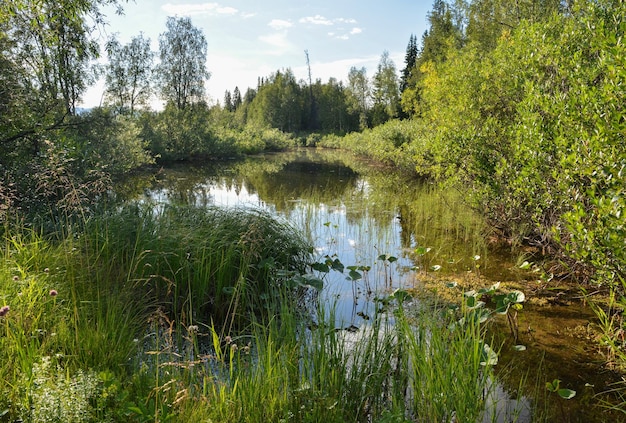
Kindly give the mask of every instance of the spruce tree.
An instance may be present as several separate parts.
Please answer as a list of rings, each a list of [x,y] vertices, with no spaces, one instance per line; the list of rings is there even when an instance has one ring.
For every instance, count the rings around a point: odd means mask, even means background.
[[[401,92],[404,92],[406,88],[407,88],[416,64],[418,53],[417,41],[417,37],[412,33],[406,50],[405,61],[405,66],[402,71],[401,81],[400,88]]]

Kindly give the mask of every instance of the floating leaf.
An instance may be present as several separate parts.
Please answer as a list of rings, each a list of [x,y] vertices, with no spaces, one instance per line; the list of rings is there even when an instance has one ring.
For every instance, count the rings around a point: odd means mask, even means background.
[[[325,263],[313,263],[311,266],[313,270],[320,271],[318,272],[328,273],[330,269],[330,267]]]
[[[429,252],[432,249],[429,247],[418,247],[415,249],[415,253],[420,256],[422,256]]]
[[[319,291],[323,290],[323,281],[313,275],[309,274],[304,274],[299,282],[305,287],[311,287]]]
[[[472,306],[468,306],[468,307],[470,310],[480,308],[484,306],[485,304],[485,302],[481,301],[475,301],[475,302]]]
[[[350,280],[355,281],[361,279],[362,277],[361,273],[360,273],[355,270],[350,270],[349,275],[347,279]]]
[[[341,272],[342,274],[344,270],[344,266],[343,263],[341,263],[339,259],[336,258],[335,260],[331,261],[331,265],[332,269]]]
[[[398,289],[394,291],[390,297],[397,300],[400,304],[407,300],[411,300],[412,298],[411,294],[409,294],[406,290],[400,289]]]
[[[467,306],[470,310],[484,306],[485,302],[477,300],[477,296],[470,296],[466,298],[466,304]]]
[[[520,269],[525,270],[530,269],[531,265],[531,263],[527,261],[524,261],[519,267]]]
[[[507,297],[511,303],[520,303],[525,301],[525,295],[523,292],[519,291],[513,291],[507,295]]]
[[[569,389],[559,389],[557,392],[560,397],[567,400],[571,399],[576,395],[576,391]]]
[[[485,343],[483,346],[483,350],[482,359],[480,363],[483,366],[492,366],[497,364],[498,362],[498,357],[496,352],[492,350],[490,346],[489,345]]]
[[[507,313],[509,309],[510,305],[509,303],[498,303],[494,311],[495,313],[503,315]]]

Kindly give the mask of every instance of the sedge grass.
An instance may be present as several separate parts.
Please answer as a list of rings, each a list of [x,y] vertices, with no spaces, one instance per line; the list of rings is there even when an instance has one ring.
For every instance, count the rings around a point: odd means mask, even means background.
[[[13,419],[34,420],[32,399],[43,392],[72,404],[69,391],[62,389],[72,380],[84,381],[84,395],[74,395],[77,406],[91,405],[81,421],[157,421],[284,422],[439,421],[476,421],[484,410],[484,400],[492,365],[482,366],[484,347],[482,328],[476,319],[450,330],[450,322],[426,306],[410,313],[406,304],[393,304],[394,299],[382,299],[370,323],[355,333],[336,329],[333,308],[303,294],[307,290],[293,281],[302,273],[310,250],[306,242],[290,227],[256,211],[130,206],[85,223],[83,232],[54,243],[24,228],[10,231],[21,236],[6,237],[0,271],[3,303],[12,307],[0,320],[1,374],[3,378],[1,409]],[[52,360],[57,372],[45,366]]]

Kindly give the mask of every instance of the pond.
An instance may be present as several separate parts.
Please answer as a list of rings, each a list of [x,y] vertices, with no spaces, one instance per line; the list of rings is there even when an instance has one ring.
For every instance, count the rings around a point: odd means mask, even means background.
[[[526,257],[520,252],[514,255],[510,248],[497,248],[490,242],[491,234],[484,221],[464,203],[464,193],[450,189],[445,190],[343,152],[328,150],[302,149],[283,153],[267,154],[235,161],[172,165],[149,175],[137,175],[119,189],[118,195],[127,200],[148,200],[160,203],[183,203],[203,206],[250,207],[267,210],[307,235],[314,246],[318,261],[335,260],[359,270],[360,279],[348,278],[348,272],[330,272],[326,278],[322,298],[336,306],[335,315],[337,328],[356,331],[368,322],[376,307],[375,298],[399,288],[414,288],[432,280],[473,278],[486,285],[498,281],[513,281],[523,287],[533,286],[538,276],[520,269],[519,265]],[[527,351],[510,353],[513,344],[504,320],[499,335],[503,346],[502,368],[508,369],[502,376],[503,385],[496,390],[502,398],[514,399],[523,379],[541,393],[547,380],[559,379],[580,394],[565,405],[543,395],[534,399],[537,407],[559,407],[558,413],[567,421],[604,421],[607,416],[589,406],[595,393],[603,391],[616,377],[609,372],[599,373],[599,358],[588,338],[589,311],[578,305],[566,307],[528,305],[518,315],[518,342],[525,345]],[[524,411],[518,421],[529,421],[528,412]],[[506,421],[510,416],[501,416],[493,421]]]

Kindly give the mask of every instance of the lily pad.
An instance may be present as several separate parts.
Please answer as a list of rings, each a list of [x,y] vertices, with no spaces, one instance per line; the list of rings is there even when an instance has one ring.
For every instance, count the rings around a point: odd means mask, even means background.
[[[559,389],[557,392],[560,397],[567,400],[571,399],[576,395],[576,391],[569,389]]]

